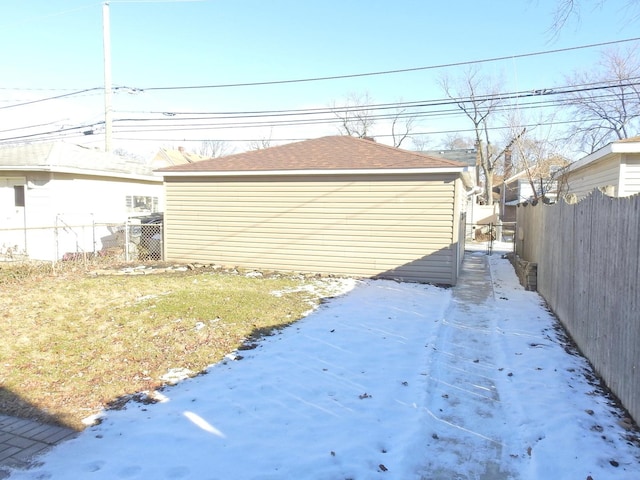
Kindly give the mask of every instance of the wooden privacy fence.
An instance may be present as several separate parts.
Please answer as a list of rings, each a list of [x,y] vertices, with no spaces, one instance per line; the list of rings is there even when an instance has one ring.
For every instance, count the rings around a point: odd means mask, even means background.
[[[576,204],[559,203],[554,205],[519,206],[517,210],[516,254],[524,260],[537,263],[537,288],[580,348],[609,387],[621,401],[636,421],[640,421],[640,222],[640,195],[624,198],[611,198],[595,190],[591,195]]]

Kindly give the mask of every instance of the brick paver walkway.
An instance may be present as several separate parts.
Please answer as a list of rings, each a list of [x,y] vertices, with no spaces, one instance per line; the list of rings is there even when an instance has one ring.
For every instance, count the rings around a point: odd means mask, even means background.
[[[27,468],[34,456],[38,455],[55,445],[63,441],[74,437],[78,433],[68,428],[43,424],[35,421],[0,415],[0,479],[8,478],[9,473],[6,467]]]

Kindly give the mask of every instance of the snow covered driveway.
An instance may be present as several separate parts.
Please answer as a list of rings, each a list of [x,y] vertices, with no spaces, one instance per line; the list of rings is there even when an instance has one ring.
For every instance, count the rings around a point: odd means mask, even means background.
[[[372,479],[551,479],[640,479],[640,451],[634,433],[625,429],[619,412],[584,376],[591,371],[584,359],[572,353],[538,295],[521,289],[509,263],[498,255],[488,256],[468,253],[460,285],[453,289],[385,281],[359,281],[353,290],[332,300],[300,322],[265,340],[254,350],[238,352],[242,356],[210,367],[207,373],[162,391],[165,400],[152,406],[130,402],[125,410],[108,412],[101,423],[38,459],[43,464],[28,471],[16,471],[10,479],[314,479],[321,480]]]

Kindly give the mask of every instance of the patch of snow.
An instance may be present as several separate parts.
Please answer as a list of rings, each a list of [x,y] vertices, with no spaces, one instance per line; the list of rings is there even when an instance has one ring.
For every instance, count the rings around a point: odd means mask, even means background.
[[[306,284],[282,290],[275,290],[270,293],[274,296],[281,297],[284,295],[293,293],[304,292],[314,295],[316,298],[325,297],[334,297],[346,294],[347,293],[355,288],[358,282],[356,279],[350,278],[325,278],[317,280],[310,284]]]
[[[232,360],[210,366],[207,375],[196,376],[162,391],[168,401],[151,405],[137,404],[105,413],[100,423],[38,458],[38,464],[29,470],[13,472],[10,479],[119,479],[124,478],[247,479],[279,480],[292,479],[329,480],[386,478],[395,480],[448,479],[553,479],[636,480],[640,469],[640,451],[636,431],[624,426],[624,414],[587,377],[593,373],[584,357],[568,352],[557,323],[537,293],[523,290],[507,260],[496,254],[486,257],[469,255],[472,262],[487,262],[492,272],[480,283],[493,285],[493,291],[464,285],[451,289],[381,280],[334,281],[336,296],[309,316],[259,343],[261,348],[231,354]]]
[[[82,423],[87,426],[92,426],[97,424],[101,421],[105,414],[105,412],[101,412],[94,414],[82,419]]]
[[[186,368],[172,368],[165,374],[160,377],[161,380],[171,385],[173,385],[185,379],[193,376],[194,372]]]

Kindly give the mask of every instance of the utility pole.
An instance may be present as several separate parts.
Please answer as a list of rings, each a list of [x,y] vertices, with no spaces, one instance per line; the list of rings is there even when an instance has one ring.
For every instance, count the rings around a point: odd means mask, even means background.
[[[110,24],[109,11],[109,2],[103,3],[103,38],[104,60],[104,91],[105,113],[105,150],[108,154],[112,149],[112,89],[111,66]]]

